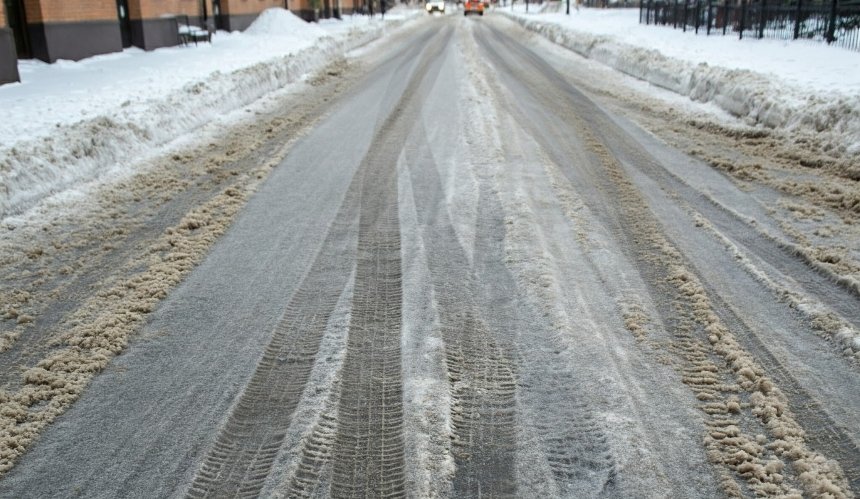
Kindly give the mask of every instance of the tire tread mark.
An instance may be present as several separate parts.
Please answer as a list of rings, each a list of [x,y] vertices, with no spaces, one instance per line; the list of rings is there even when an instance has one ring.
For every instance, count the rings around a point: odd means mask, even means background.
[[[609,491],[615,482],[616,464],[608,444],[608,437],[594,417],[592,408],[583,401],[588,399],[580,390],[575,369],[572,373],[555,353],[565,348],[556,335],[547,333],[550,327],[539,328],[522,322],[529,315],[526,311],[515,315],[513,308],[527,307],[527,299],[521,295],[514,277],[505,265],[503,208],[492,187],[484,180],[479,187],[478,227],[474,250],[476,271],[481,276],[492,276],[494,286],[482,288],[484,311],[492,311],[496,324],[508,324],[517,329],[517,342],[519,382],[519,403],[527,405],[536,416],[533,422],[538,444],[541,446],[559,492],[594,495]],[[504,303],[508,300],[514,302],[494,310],[493,303]],[[555,403],[545,405],[547,400]]]
[[[356,283],[336,426],[332,491],[333,497],[399,497],[405,495],[405,480],[400,336],[401,328],[401,278],[400,241],[395,183],[371,174],[371,181],[364,186],[374,192],[382,183],[383,189],[367,197],[373,202],[362,203]]]
[[[341,386],[333,451],[333,471],[331,495],[335,497],[403,497],[406,493],[405,456],[403,430],[403,403],[401,362],[402,289],[401,249],[398,199],[397,162],[420,112],[420,90],[431,84],[443,50],[450,38],[450,29],[442,31],[427,43],[400,101],[379,128],[362,166],[367,173],[362,185],[355,287]]]
[[[261,490],[283,442],[294,411],[310,376],[326,326],[352,271],[355,247],[354,235],[362,174],[360,170],[355,175],[340,208],[312,265],[288,303],[283,317],[274,329],[272,338],[248,385],[242,393],[187,492],[188,497],[256,497]]]
[[[422,142],[410,169],[419,223],[424,227],[424,244],[427,249],[428,264],[445,351],[450,393],[452,398],[451,415],[453,425],[452,450],[455,463],[452,494],[456,497],[510,497],[516,495],[515,460],[517,434],[516,409],[517,380],[512,345],[505,341],[505,333],[493,331],[483,319],[475,298],[477,287],[473,269],[445,209],[441,182],[428,144],[426,131],[421,131]]]
[[[337,419],[333,414],[323,413],[319,421],[315,426],[308,439],[304,442],[297,469],[286,487],[286,497],[305,498],[326,495],[321,489],[326,471],[330,466],[331,450],[334,445],[337,429]]]
[[[762,233],[738,230],[737,216],[709,199],[660,166],[658,161],[648,154],[640,151],[629,140],[605,141],[605,148],[621,160],[633,165],[664,187],[681,193],[683,198],[715,220],[721,231],[725,231],[768,263],[791,276],[800,276],[800,281],[806,288],[853,322],[860,320],[855,297],[850,291],[823,276],[792,252]],[[810,447],[836,460],[843,467],[850,489],[860,489],[860,453],[843,428],[835,423],[809,393],[802,389],[798,382],[767,348],[765,344],[737,318],[712,289],[706,289],[721,318],[737,332],[736,336],[783,388],[797,422],[804,428]],[[575,117],[586,127],[599,136],[601,130],[615,130],[620,128],[580,92],[576,90],[543,61],[538,60],[534,54],[522,55],[538,73],[545,73],[545,77],[560,83],[577,112]],[[691,336],[678,339],[684,356],[704,362],[706,355]],[[618,211],[618,205],[604,205],[609,216],[610,225],[621,233],[630,232],[623,222],[624,214]],[[526,52],[497,31],[493,30],[494,39],[512,51]],[[669,317],[676,313],[668,306],[665,310]],[[648,266],[648,257],[636,256],[642,261]],[[661,281],[656,274],[649,282]],[[637,241],[636,237],[627,235],[628,240]],[[697,380],[693,377],[687,378],[695,384]],[[627,136],[622,132],[612,136]],[[545,99],[552,99],[548,96],[536,96]]]

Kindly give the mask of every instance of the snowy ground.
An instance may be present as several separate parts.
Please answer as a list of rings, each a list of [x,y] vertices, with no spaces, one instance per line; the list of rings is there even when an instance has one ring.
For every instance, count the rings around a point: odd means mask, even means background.
[[[578,53],[657,86],[701,102],[710,102],[751,124],[808,135],[813,134],[824,140],[829,154],[857,159],[860,152],[860,77],[860,53],[818,43],[747,39],[739,40],[733,36],[708,36],[662,26],[640,25],[638,9],[581,9],[565,16],[562,4],[558,10],[550,3],[539,6],[531,5],[529,14],[523,2],[513,6],[496,10],[515,17],[521,24]]]
[[[312,26],[281,10],[273,9],[245,33],[216,33],[211,45],[166,48],[150,52],[133,49],[74,62],[62,61],[50,65],[37,61],[20,61],[22,83],[0,86],[0,220],[24,212],[49,195],[72,193],[86,181],[116,178],[134,171],[137,159],[211,122],[314,70],[335,56],[381,35],[385,27],[421,11],[388,13],[385,23],[362,15]],[[822,146],[822,155],[854,170],[860,154],[860,86],[860,53],[814,43],[697,35],[663,27],[640,25],[638,9],[581,9],[568,15],[550,11],[559,4],[532,5],[528,14],[520,4],[495,10],[516,17],[521,24],[576,52],[687,99],[703,103],[750,124],[785,131],[803,139],[812,135]]]
[[[281,9],[269,9],[246,32],[216,32],[210,45],[163,48],[148,53],[136,48],[74,62],[62,61],[52,64],[29,60],[19,62],[22,82],[0,87],[0,209],[0,218],[23,212],[48,195],[60,193],[89,180],[112,178],[133,172],[135,164],[127,158],[137,158],[239,108],[321,67],[333,58],[384,34],[386,27],[399,24],[416,12],[394,10],[383,19],[356,16],[310,24]]]
[[[817,230],[823,243],[860,248],[855,208],[815,204],[860,198],[860,188],[835,196],[833,188],[849,183],[826,167],[799,169],[792,155],[805,152],[762,129],[703,120],[692,100],[679,110],[646,84],[562,48],[498,15],[465,18],[460,14],[421,20],[241,109],[248,119],[160,154],[128,179],[92,190],[92,212],[0,230],[0,299],[6,343],[0,363],[0,484],[9,497],[234,496],[237,490],[260,497],[328,497],[373,490],[417,497],[713,497],[717,496],[852,497],[860,487],[858,372],[860,345],[844,341],[860,327],[859,295],[784,245],[790,228]],[[773,192],[758,184],[806,177],[828,196]],[[858,260],[840,252],[827,261]]]

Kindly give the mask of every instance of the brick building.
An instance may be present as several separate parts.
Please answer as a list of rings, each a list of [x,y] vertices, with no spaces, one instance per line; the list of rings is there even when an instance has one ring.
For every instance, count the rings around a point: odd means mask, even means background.
[[[0,0],[0,84],[18,80],[17,58],[37,58],[51,63],[59,59],[77,60],[99,54],[119,51],[126,47],[135,46],[148,50],[179,44],[178,23],[189,23],[210,28],[233,31],[246,29],[261,11],[274,7],[287,7],[296,14],[308,20],[351,13],[368,0]]]
[[[18,81],[19,77],[17,67],[17,62],[16,51],[13,33],[8,26],[4,3],[0,0],[0,85],[6,83]]]
[[[176,16],[186,16],[188,22],[204,27],[208,23],[212,9],[211,0],[118,0],[118,7],[121,29],[124,34],[124,46],[132,45],[149,50],[178,44]],[[186,19],[182,17],[182,23]]]
[[[19,29],[21,25],[26,25],[26,31],[16,35],[16,42],[22,40],[30,54],[19,54],[51,62],[61,59],[77,60],[88,56],[122,50],[122,44],[120,26],[117,15],[117,6],[112,0],[82,1],[52,0],[7,0],[7,5],[16,10],[18,26],[12,26]]]

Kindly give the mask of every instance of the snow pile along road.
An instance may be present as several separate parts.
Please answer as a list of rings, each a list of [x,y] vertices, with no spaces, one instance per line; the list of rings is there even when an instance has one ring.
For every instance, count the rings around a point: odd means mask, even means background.
[[[752,125],[759,125],[800,135],[814,134],[823,143],[826,154],[838,158],[860,158],[860,74],[854,69],[860,65],[860,54],[835,47],[771,40],[739,40],[734,37],[697,35],[664,27],[639,25],[637,9],[584,9],[569,16],[562,14],[526,14],[520,11],[502,11],[526,28],[584,56],[598,61],[624,73],[697,101],[712,103]]]
[[[401,23],[407,15],[387,15],[385,22],[357,17],[343,21],[311,25],[282,9],[269,9],[244,33],[216,33],[210,46],[164,48],[150,53],[135,49],[76,62],[62,61],[52,65],[22,60],[22,83],[0,87],[0,106],[4,118],[0,121],[0,219],[24,212],[44,198],[93,180],[102,181],[132,173],[136,162],[155,149],[185,135],[207,123],[243,107],[321,67],[350,50],[382,36],[387,28]]]
[[[296,16],[287,10],[278,8],[273,8],[265,11],[245,30],[245,34],[257,36],[282,36],[286,34],[301,33],[307,38],[318,37],[324,36],[328,34],[325,30],[318,26],[309,23]]]

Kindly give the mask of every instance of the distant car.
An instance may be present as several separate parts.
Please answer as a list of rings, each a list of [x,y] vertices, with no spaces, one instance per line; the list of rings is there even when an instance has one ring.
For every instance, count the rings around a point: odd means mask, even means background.
[[[444,14],[445,10],[445,2],[442,0],[434,0],[425,2],[425,8],[427,12],[431,14],[434,12],[439,12]]]
[[[485,6],[483,0],[466,0],[464,4],[464,16],[467,16],[471,13],[476,13],[482,16],[484,12]]]

